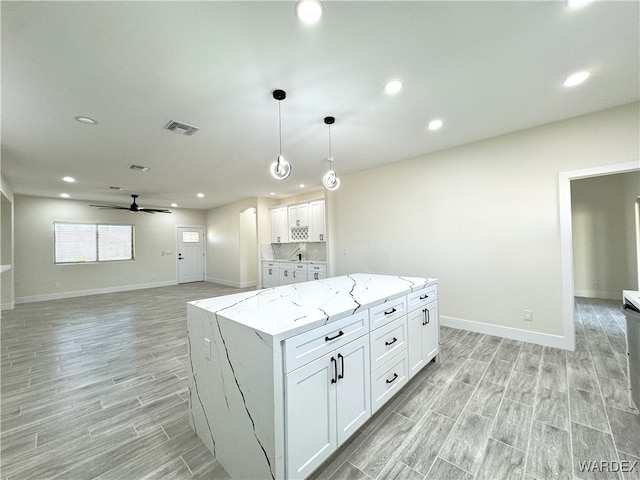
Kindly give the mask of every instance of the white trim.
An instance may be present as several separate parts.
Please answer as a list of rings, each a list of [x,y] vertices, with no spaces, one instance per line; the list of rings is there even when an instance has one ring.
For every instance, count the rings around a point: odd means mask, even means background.
[[[16,302],[12,301],[0,305],[0,311],[9,310],[10,310],[14,309],[15,305],[15,303]]]
[[[640,160],[564,172],[559,173],[558,181],[560,238],[561,248],[562,290],[562,322],[568,350],[575,350],[574,311],[574,289],[573,266],[571,191],[571,180],[636,171],[640,169]]]
[[[574,294],[577,297],[591,298],[598,299],[620,300],[621,294],[619,291],[615,292],[607,291],[585,290],[575,290]]]
[[[568,350],[571,351],[569,341],[566,337],[527,330],[504,326],[484,323],[475,321],[440,315],[439,318],[440,325],[453,328],[459,329],[516,340]]]
[[[233,281],[211,277],[207,277],[206,280],[207,282],[219,284],[232,287],[239,288],[244,288],[255,287],[258,285],[257,280],[247,282],[243,282]]]
[[[22,297],[17,297],[15,300],[15,304],[20,304],[51,300],[80,297],[85,296],[126,291],[160,287],[177,285],[176,280],[170,280],[168,281],[157,282],[145,284],[126,285],[93,289],[77,291],[62,292],[58,293],[37,295]]]

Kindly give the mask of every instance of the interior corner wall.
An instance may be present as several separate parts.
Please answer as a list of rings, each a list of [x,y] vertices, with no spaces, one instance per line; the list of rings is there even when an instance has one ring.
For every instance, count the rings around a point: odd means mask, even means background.
[[[1,258],[2,270],[0,274],[0,311],[5,310],[12,309],[15,303],[14,272],[14,195],[12,190],[5,178],[0,175],[0,195],[2,198],[2,204],[0,214],[0,228]]]
[[[439,306],[442,323],[462,325],[472,329],[568,348],[564,335],[558,181],[560,172],[635,160],[639,158],[639,115],[638,102],[608,110],[530,129],[343,176],[341,188],[331,198],[332,229],[335,246],[330,269],[337,275],[359,272],[414,276],[427,276],[440,279]],[[523,321],[524,310],[533,310],[533,322]]]
[[[639,176],[638,172],[623,173],[573,180],[571,185],[574,280],[575,295],[583,297],[611,299],[620,299],[622,290],[637,290],[637,266],[635,250],[635,208],[631,185],[636,182],[636,194]]]
[[[240,235],[240,214],[247,209],[257,207],[257,198],[253,197],[206,211],[207,241],[207,281],[235,287],[250,286],[242,284],[241,265],[240,258],[241,254]]]
[[[181,225],[205,225],[205,214],[203,210],[173,209],[170,215],[161,214],[151,215],[113,210],[102,210],[89,207],[90,202],[15,195],[15,287],[16,303],[51,299],[177,284],[177,267],[175,255],[161,255],[164,250],[176,251],[176,226]],[[105,223],[134,225],[135,245],[135,260],[98,263],[54,265],[54,222]]]

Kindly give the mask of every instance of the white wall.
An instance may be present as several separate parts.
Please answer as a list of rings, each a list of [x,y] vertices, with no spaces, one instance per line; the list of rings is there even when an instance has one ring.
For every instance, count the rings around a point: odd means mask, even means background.
[[[240,228],[239,232],[240,242],[239,256],[240,268],[240,284],[244,286],[256,286],[258,281],[258,254],[257,231],[257,217],[256,208],[251,207],[239,214],[239,218]]]
[[[637,290],[637,267],[635,249],[635,198],[640,187],[640,173],[634,172],[574,180],[571,184],[574,278],[575,295],[596,298],[620,299],[622,289]]]
[[[636,103],[612,109],[344,176],[341,188],[330,196],[330,233],[333,238],[331,268],[337,275],[358,272],[436,277],[440,279],[439,305],[443,323],[566,347],[562,318],[562,283],[558,194],[559,172],[639,159],[638,107]],[[522,321],[524,309],[533,310],[533,322]]]
[[[206,211],[207,239],[207,280],[213,282],[231,286],[239,287],[252,286],[243,284],[240,258],[241,254],[241,238],[240,214],[250,208],[257,208],[257,198],[251,198]],[[256,245],[256,269],[257,265],[257,243]]]
[[[88,202],[15,195],[15,294],[17,303],[22,302],[64,297],[173,284],[177,283],[176,255],[162,256],[162,250],[176,251],[176,225],[205,225],[205,213],[199,210],[173,209],[171,214],[147,214],[113,210],[102,210],[90,207]],[[135,261],[65,265],[55,265],[53,261],[53,224],[60,221],[73,222],[130,224],[135,225]]]

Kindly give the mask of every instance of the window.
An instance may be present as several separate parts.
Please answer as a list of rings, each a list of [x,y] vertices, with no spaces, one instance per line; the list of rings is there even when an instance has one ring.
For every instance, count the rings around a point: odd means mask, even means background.
[[[54,260],[56,264],[112,261],[123,260],[133,260],[133,225],[82,224],[76,223],[56,223],[54,225]]]
[[[183,243],[195,243],[199,242],[199,232],[195,231],[194,232],[190,232],[184,231],[182,234],[182,239]]]

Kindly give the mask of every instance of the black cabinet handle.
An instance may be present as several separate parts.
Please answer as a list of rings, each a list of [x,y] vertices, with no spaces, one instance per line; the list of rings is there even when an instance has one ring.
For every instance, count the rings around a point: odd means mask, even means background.
[[[337,382],[337,362],[335,358],[333,357],[331,357],[331,361],[333,365],[334,369],[334,375],[331,381],[332,384]]]
[[[386,382],[387,384],[391,384],[392,383],[398,378],[398,374],[396,373],[394,373],[394,375],[392,379],[391,380],[387,379]]]
[[[397,339],[395,336],[391,342],[389,342],[385,341],[385,345],[388,346],[392,345],[393,344],[397,341]]]
[[[338,354],[338,358],[341,362],[341,373],[339,374],[337,378],[340,379],[344,378],[344,357],[340,354]]]
[[[419,297],[420,300],[424,300],[424,299],[428,298],[428,295],[426,294],[424,295]]]
[[[338,334],[336,336],[332,337],[327,336],[325,337],[325,341],[331,341],[336,339],[344,335],[344,333],[341,329]]]
[[[396,312],[397,311],[394,306],[391,310],[387,311],[384,312],[384,315],[390,315]]]

